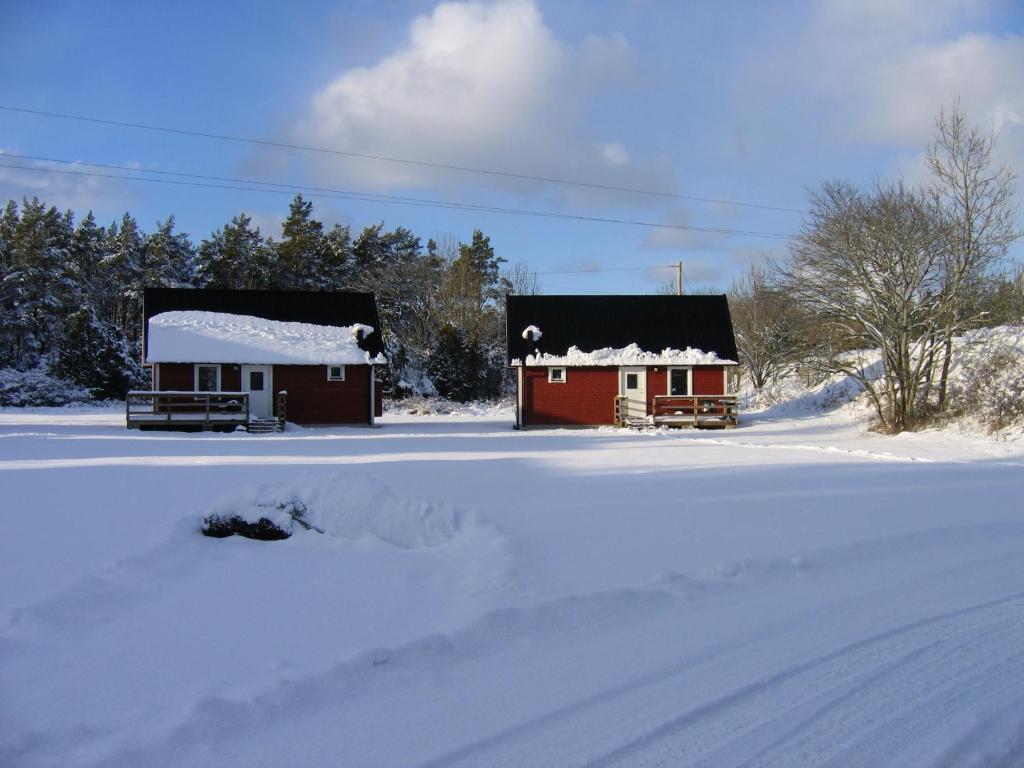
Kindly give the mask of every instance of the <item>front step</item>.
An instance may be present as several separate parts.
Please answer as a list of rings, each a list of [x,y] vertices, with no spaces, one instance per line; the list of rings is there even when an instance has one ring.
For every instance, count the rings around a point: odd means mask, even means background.
[[[276,432],[283,432],[283,425],[278,419],[270,418],[264,419],[251,419],[247,425],[247,431],[251,433],[260,434],[264,434]]]

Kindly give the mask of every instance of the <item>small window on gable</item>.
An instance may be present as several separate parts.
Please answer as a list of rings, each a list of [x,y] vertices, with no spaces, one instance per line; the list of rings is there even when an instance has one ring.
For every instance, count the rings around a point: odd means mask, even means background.
[[[212,392],[219,391],[220,365],[195,365],[195,385],[196,391],[203,392]]]
[[[566,369],[562,367],[553,368],[549,368],[549,376],[548,381],[551,383],[565,383],[566,379]]]
[[[330,381],[344,381],[345,377],[345,365],[334,365],[332,366],[328,366],[328,372],[327,379]]]
[[[688,396],[690,393],[690,369],[686,368],[669,368],[669,389],[668,394],[671,396]]]

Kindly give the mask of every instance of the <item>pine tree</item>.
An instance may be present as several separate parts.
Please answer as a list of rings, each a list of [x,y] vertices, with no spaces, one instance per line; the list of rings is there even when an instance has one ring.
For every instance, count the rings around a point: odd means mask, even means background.
[[[107,232],[106,253],[101,263],[101,274],[107,286],[107,295],[102,310],[103,318],[114,327],[120,329],[131,343],[138,342],[141,332],[142,291],[145,286],[145,244],[143,235],[133,217],[125,212],[119,228],[112,224]]]
[[[324,237],[322,262],[320,266],[320,271],[314,282],[314,287],[321,290],[341,290],[351,286],[354,278],[354,266],[353,245],[349,227],[336,223]]]
[[[194,283],[195,275],[195,250],[185,233],[174,233],[175,219],[171,214],[164,223],[159,223],[156,231],[148,236],[145,241],[144,279],[146,287],[188,287]]]
[[[50,348],[58,330],[62,311],[68,305],[63,275],[71,239],[70,222],[54,208],[47,209],[36,197],[32,201],[24,200],[21,214],[11,236],[9,261],[11,268],[4,281],[12,304],[9,363],[21,368],[34,367]]]
[[[233,218],[231,223],[212,233],[210,239],[203,241],[199,247],[195,282],[201,287],[222,288],[267,288],[274,283],[274,252],[263,237],[259,229],[251,226],[251,218],[243,213]]]
[[[143,376],[141,368],[123,334],[103,324],[90,308],[83,307],[67,316],[65,334],[58,347],[52,371],[58,377],[90,388],[96,398],[122,398],[131,386],[139,384]]]
[[[436,346],[430,355],[427,366],[427,371],[439,394],[452,400],[465,401],[472,398],[475,385],[471,371],[470,353],[464,336],[460,330],[451,324],[446,324],[439,332]]]
[[[289,214],[282,226],[282,240],[276,245],[278,287],[295,289],[312,288],[319,282],[319,276],[325,257],[325,246],[322,223],[312,218],[312,203],[303,199],[301,195],[296,195],[291,204]]]
[[[75,293],[78,306],[88,306],[97,309],[102,303],[102,296],[106,289],[100,275],[100,266],[104,256],[104,242],[106,234],[104,229],[98,225],[91,210],[75,229],[71,249],[71,257],[68,267],[69,272],[76,285]]]

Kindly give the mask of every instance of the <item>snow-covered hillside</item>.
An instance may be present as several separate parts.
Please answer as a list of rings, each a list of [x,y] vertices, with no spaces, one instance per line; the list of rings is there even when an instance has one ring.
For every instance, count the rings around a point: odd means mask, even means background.
[[[0,545],[0,766],[34,766],[1020,766],[1024,758],[1024,444],[934,431],[890,438],[869,434],[855,409],[793,408],[768,410],[729,432],[582,430],[512,432],[510,412],[420,416],[394,410],[374,429],[302,429],[274,436],[128,433],[117,409],[0,410],[0,487],[4,488]],[[298,528],[283,542],[204,538],[197,532],[204,513],[301,500],[323,533]]]

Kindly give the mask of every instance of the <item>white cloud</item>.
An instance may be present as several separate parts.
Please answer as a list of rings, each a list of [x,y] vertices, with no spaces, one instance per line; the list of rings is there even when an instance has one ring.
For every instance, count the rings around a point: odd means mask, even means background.
[[[730,237],[727,233],[711,232],[684,228],[694,225],[689,209],[682,206],[671,207],[663,216],[661,223],[669,226],[654,229],[644,238],[643,245],[644,249],[686,252],[709,250],[718,247]]]
[[[630,165],[630,157],[627,149],[621,143],[615,142],[611,142],[600,145],[600,150],[602,157],[607,165],[611,167],[624,167]]]
[[[866,83],[866,108],[861,124],[866,137],[881,141],[892,140],[914,143],[926,142],[934,133],[934,119],[939,107],[950,105],[954,97],[960,97],[964,109],[973,122],[1000,131],[1013,131],[1024,123],[1024,37],[996,37],[967,33],[953,40],[915,47],[882,60],[873,67]]]
[[[784,136],[798,120],[813,128],[816,139],[847,147],[895,149],[917,155],[934,135],[935,116],[957,96],[970,121],[983,129],[994,128],[1002,134],[997,145],[1000,158],[1022,169],[1024,160],[1024,35],[1005,33],[1005,18],[1000,4],[978,0],[820,0],[805,23],[784,40],[775,40],[754,51],[738,73],[738,85],[747,109],[762,115],[761,130]],[[881,173],[905,170],[911,161],[903,159],[893,168],[876,168]]]
[[[583,126],[587,101],[624,70],[629,51],[624,39],[587,36],[578,48],[565,44],[546,26],[536,5],[529,0],[506,0],[498,3],[446,2],[413,21],[403,47],[372,66],[350,69],[313,95],[309,112],[295,128],[296,137],[305,143],[363,153],[428,161],[434,163],[505,170],[512,173],[567,178],[620,186],[670,186],[660,171],[638,167],[623,143],[593,138]],[[318,157],[320,175],[387,189],[428,185],[499,184],[526,194],[553,190],[530,182],[479,176],[395,163]]]
[[[20,154],[14,150],[0,149],[0,160],[14,164],[34,167],[40,170],[30,170],[22,168],[0,167],[0,201],[14,200],[20,203],[22,198],[38,197],[42,202],[62,210],[71,209],[82,213],[92,210],[98,214],[109,215],[127,208],[137,199],[137,191],[131,188],[131,183],[105,177],[80,175],[76,172],[92,172],[96,170],[75,164],[46,170],[40,164],[31,164],[23,159],[6,157],[9,153]]]

